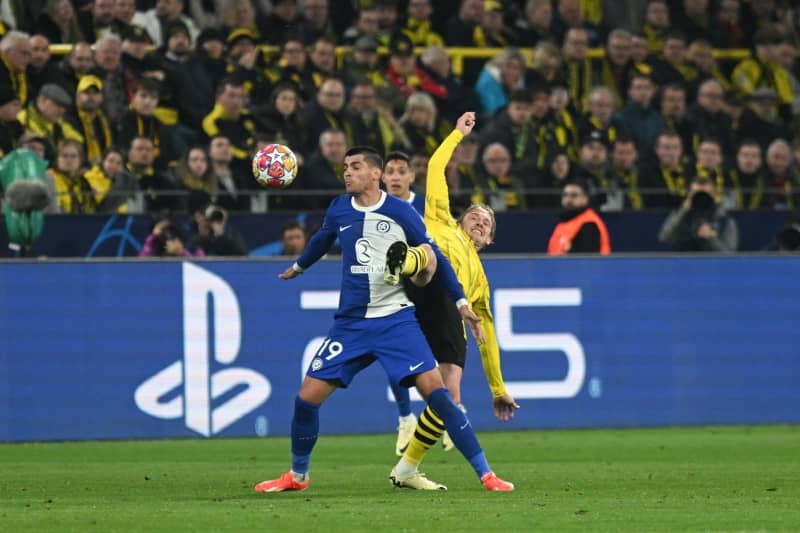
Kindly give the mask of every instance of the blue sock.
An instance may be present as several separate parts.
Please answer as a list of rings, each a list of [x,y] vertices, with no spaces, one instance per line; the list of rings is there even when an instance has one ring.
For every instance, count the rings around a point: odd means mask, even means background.
[[[390,386],[396,401],[399,414],[399,416],[404,417],[411,414],[411,403],[409,389],[398,384],[394,384],[390,383]]]
[[[446,429],[457,448],[471,464],[479,478],[491,471],[487,460],[473,429],[466,416],[454,403],[450,394],[446,388],[441,388],[436,390],[429,396],[428,403],[433,410],[443,421]]]
[[[318,437],[319,425],[319,405],[307,402],[298,397],[295,400],[295,406],[294,415],[291,426],[291,435],[292,443],[291,447],[292,455],[292,471],[299,474],[307,474],[309,467],[311,453]]]

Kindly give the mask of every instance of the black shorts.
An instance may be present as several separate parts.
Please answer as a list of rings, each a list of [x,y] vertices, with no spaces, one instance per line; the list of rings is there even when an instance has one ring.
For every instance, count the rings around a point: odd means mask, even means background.
[[[418,287],[405,280],[405,286],[406,292],[416,307],[416,315],[422,330],[430,346],[436,360],[440,363],[448,363],[457,365],[464,369],[466,358],[466,341],[464,325],[455,303],[451,300],[439,278],[439,269],[432,280],[426,287]]]

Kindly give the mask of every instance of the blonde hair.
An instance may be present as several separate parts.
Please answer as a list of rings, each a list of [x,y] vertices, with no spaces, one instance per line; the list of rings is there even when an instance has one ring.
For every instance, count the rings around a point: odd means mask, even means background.
[[[487,62],[487,66],[499,68],[509,61],[514,60],[518,61],[521,65],[524,75],[524,70],[526,66],[526,62],[525,58],[518,48],[514,47],[506,47],[499,53],[492,58]]]
[[[437,111],[435,103],[433,99],[429,94],[422,92],[416,92],[409,96],[406,102],[404,113],[400,120],[400,123],[405,123],[409,121],[411,110],[420,109],[427,111],[429,116],[426,122],[426,129],[430,132],[434,131],[437,115]]]
[[[552,43],[548,41],[542,41],[535,48],[532,60],[532,67],[537,70],[545,65],[545,60],[549,57],[555,58],[557,62],[556,69],[560,68],[562,61],[561,54],[558,48]]]
[[[490,236],[492,241],[494,241],[496,230],[496,221],[495,212],[489,205],[482,203],[475,203],[466,208],[457,220],[458,225],[462,225],[464,219],[467,214],[478,209],[481,209],[487,212],[490,217],[491,221],[491,225]]]

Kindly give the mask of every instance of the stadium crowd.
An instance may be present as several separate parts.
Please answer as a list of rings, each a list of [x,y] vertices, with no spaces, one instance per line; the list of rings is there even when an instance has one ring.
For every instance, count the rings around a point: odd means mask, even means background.
[[[183,213],[202,219],[210,203],[226,212],[322,210],[342,189],[342,160],[347,147],[366,143],[384,153],[399,149],[410,155],[418,193],[424,194],[427,160],[464,111],[478,110],[478,131],[463,139],[448,167],[447,176],[456,210],[479,201],[501,211],[568,208],[561,200],[565,183],[577,184],[597,212],[659,208],[674,210],[662,231],[662,239],[680,249],[736,250],[727,210],[792,210],[800,206],[800,61],[800,9],[790,0],[257,0],[1,0],[0,13],[0,154],[5,159],[28,148],[46,164],[40,177],[51,193],[47,213]],[[249,160],[258,148],[275,141],[292,147],[301,162],[299,178],[287,192],[257,191]],[[0,159],[0,177],[6,192],[16,173]],[[72,45],[62,58],[50,51],[59,43]],[[468,48],[501,50],[495,54],[462,54]],[[797,224],[786,245],[797,244]]]

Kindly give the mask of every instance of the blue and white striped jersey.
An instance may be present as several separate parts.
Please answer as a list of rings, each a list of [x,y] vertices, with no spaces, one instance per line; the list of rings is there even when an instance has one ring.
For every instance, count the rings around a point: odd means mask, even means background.
[[[322,227],[314,235],[297,261],[297,266],[305,270],[322,257],[330,248],[338,237],[342,251],[342,282],[339,305],[336,317],[373,318],[388,316],[412,305],[401,285],[388,285],[383,278],[387,250],[394,241],[404,241],[413,246],[428,243],[433,246],[448,294],[455,301],[464,298],[464,293],[450,264],[426,233],[423,222],[416,210],[408,203],[393,197],[382,191],[380,199],[375,205],[368,207],[359,206],[350,195],[342,195],[333,200],[327,211]]]

